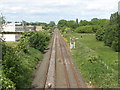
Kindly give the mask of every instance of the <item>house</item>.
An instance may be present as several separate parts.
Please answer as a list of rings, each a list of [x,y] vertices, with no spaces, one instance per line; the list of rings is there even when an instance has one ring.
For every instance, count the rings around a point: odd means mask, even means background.
[[[36,30],[36,26],[34,26],[28,25],[30,26],[25,26],[25,30],[28,31],[35,31]]]

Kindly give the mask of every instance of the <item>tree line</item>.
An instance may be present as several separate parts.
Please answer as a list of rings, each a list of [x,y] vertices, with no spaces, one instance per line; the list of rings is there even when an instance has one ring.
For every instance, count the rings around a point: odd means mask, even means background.
[[[106,44],[105,45],[109,46],[115,51],[119,52],[120,50],[119,40],[120,22],[120,14],[119,16],[117,11],[116,13],[111,14],[110,19],[102,19],[94,18],[89,21],[85,20],[80,20],[82,21],[78,22],[78,18],[76,21],[72,20],[66,21],[68,20],[60,20],[57,25],[57,26],[63,34],[64,33],[70,33],[74,32],[79,33],[95,33],[96,35],[96,40],[101,41],[102,41]]]

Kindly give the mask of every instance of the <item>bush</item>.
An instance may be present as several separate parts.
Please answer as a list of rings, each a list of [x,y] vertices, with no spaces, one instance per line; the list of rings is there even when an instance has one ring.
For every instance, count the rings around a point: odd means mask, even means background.
[[[5,89],[15,89],[15,83],[13,82],[8,78],[6,78],[6,77],[3,73],[2,75],[1,80],[2,84],[2,88],[1,86],[0,88]]]
[[[23,51],[26,53],[28,53],[29,41],[30,37],[35,33],[33,32],[25,32],[22,34],[22,38],[21,36],[20,41],[18,45],[17,50],[18,52],[22,50]]]
[[[88,25],[84,26],[79,26],[75,31],[79,33],[93,33],[100,29],[101,27],[98,25]]]
[[[105,45],[110,46],[108,47],[112,47],[113,50],[119,52],[120,50],[120,49],[119,45],[120,47],[119,42],[119,35],[120,31],[119,26],[119,17],[118,13],[113,13],[115,14],[111,14],[110,21],[108,25],[105,25],[107,26],[100,29],[96,32],[96,39],[100,41],[104,41]]]
[[[21,78],[19,77],[21,77],[22,67],[19,56],[17,54],[15,49],[11,47],[4,45],[2,49],[3,50],[2,61],[2,68],[4,75],[5,73],[6,78],[10,79],[12,82],[17,83],[18,83]]]
[[[36,64],[37,64],[38,61],[42,59],[42,55],[41,52],[43,52],[47,46],[49,42],[50,38],[50,34],[49,36],[48,33],[42,32],[25,32],[22,36],[18,44],[18,46],[14,47],[15,48],[6,45],[6,43],[3,43],[2,50],[3,51],[2,54],[2,68],[3,72],[2,72],[4,76],[2,79],[4,79],[3,84],[3,88],[7,89],[8,88],[28,88],[28,86],[30,83],[32,79],[30,76],[34,69]]]
[[[46,34],[48,33],[42,32],[35,32],[29,39],[29,45],[34,48],[37,49],[42,52],[46,49],[44,48],[47,48],[48,43],[49,45],[50,35]]]
[[[110,26],[106,28],[105,32],[104,41],[105,45],[110,46],[111,48],[112,44],[112,43],[115,39],[115,37],[118,37],[117,32],[117,25],[110,25]]]
[[[92,29],[92,31],[96,33],[97,31],[97,30],[101,29],[101,26],[97,25],[91,25]]]
[[[92,63],[94,63],[98,61],[100,57],[96,55],[97,56],[94,55],[92,55],[88,57],[88,61]]]
[[[119,52],[120,50],[119,41],[117,36],[116,39],[115,37],[113,43],[112,41],[112,46],[111,46],[114,51]]]
[[[27,87],[31,80],[31,77],[30,76],[35,67],[35,65],[36,65],[38,61],[42,59],[42,54],[37,50],[33,48],[29,47],[28,49],[28,53],[23,52],[23,51],[18,52],[15,50],[19,50],[18,49],[10,47],[6,45],[3,45],[2,50],[3,48],[2,63],[2,69],[3,73],[2,71],[4,77],[1,79],[4,79],[2,86],[6,89],[10,87],[13,88],[11,87],[16,88],[27,88]]]
[[[98,30],[97,29],[96,35],[96,39],[99,41],[103,41],[105,30],[106,29],[102,28]]]
[[[92,27],[90,26],[81,26],[79,27],[78,27],[75,31],[79,33],[93,33]]]

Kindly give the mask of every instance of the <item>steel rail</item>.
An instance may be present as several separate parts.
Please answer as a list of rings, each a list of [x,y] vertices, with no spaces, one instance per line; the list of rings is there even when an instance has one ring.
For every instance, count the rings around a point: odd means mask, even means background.
[[[65,59],[63,54],[62,45],[60,39],[60,38],[59,36],[59,39],[60,51],[61,49],[60,54],[61,54],[64,67],[65,76],[66,80],[67,88],[70,89],[71,88],[69,79],[66,67],[65,62],[65,60],[63,59]]]
[[[60,34],[60,36],[62,40],[61,40],[65,49],[65,51],[69,58],[68,60],[69,60],[71,68],[75,78],[78,88],[80,88],[80,83],[77,72],[76,71],[71,61],[72,59],[72,58],[68,51],[67,44],[66,44],[64,39]]]
[[[46,88],[46,84],[48,76],[49,69],[50,65],[50,61],[52,54],[53,45],[54,43],[55,34],[54,32],[52,44],[51,46],[49,58],[49,62],[47,66],[47,70],[45,78],[44,86],[44,90]]]

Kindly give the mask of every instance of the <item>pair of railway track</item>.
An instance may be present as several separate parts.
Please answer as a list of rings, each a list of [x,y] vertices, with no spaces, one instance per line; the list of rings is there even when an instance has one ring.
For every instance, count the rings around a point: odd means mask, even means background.
[[[63,37],[61,36],[60,32],[56,29],[55,28],[54,35],[52,43],[52,48],[50,49],[49,64],[47,68],[46,79],[45,78],[44,88],[56,88],[56,82],[57,74],[57,70],[58,70],[56,62],[57,62],[58,58],[57,56],[59,52],[60,57],[59,55],[60,58],[61,56],[61,61],[63,65],[64,72],[63,72],[65,77],[63,78],[65,78],[66,88],[79,88],[81,87],[79,77],[77,72],[76,71],[75,67],[73,63],[73,61],[70,54],[67,43],[65,42]],[[58,49],[59,47],[59,51]],[[60,66],[59,68],[61,68]]]

